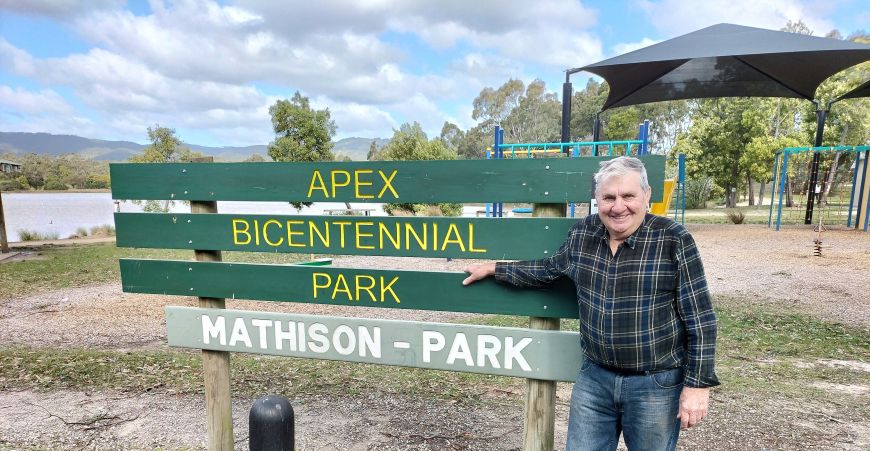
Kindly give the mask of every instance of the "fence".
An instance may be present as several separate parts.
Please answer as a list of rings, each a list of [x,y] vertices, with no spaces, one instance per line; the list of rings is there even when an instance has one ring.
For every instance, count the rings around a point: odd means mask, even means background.
[[[551,256],[565,239],[573,219],[550,217],[504,219],[468,218],[298,216],[218,214],[217,200],[249,201],[444,202],[534,202],[536,215],[564,216],[566,202],[586,199],[598,163],[608,157],[587,157],[571,159],[329,163],[199,163],[111,165],[114,199],[191,200],[191,214],[116,213],[118,247],[192,249],[197,261],[126,259],[120,260],[123,291],[200,297],[200,308],[166,307],[168,344],[203,350],[210,449],[233,449],[230,403],[229,352],[241,352],[383,364],[522,377],[527,379],[524,449],[553,449],[555,381],[573,381],[582,359],[576,334],[558,331],[560,318],[577,317],[574,289],[568,282],[545,290],[519,290],[487,280],[463,288],[464,273],[384,270],[221,262],[221,251],[314,253],[491,259],[530,259]],[[301,315],[225,309],[227,297],[235,303],[242,299],[530,316],[530,329]],[[663,185],[665,159],[660,156],[643,156],[653,186]]]

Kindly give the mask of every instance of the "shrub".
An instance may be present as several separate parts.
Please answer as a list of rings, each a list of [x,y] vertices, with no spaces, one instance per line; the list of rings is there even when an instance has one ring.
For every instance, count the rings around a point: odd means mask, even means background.
[[[744,224],[745,216],[743,212],[739,210],[731,210],[727,212],[728,219],[734,224]]]
[[[93,236],[115,236],[115,228],[113,225],[105,224],[104,225],[92,227],[90,233]]]
[[[712,185],[712,180],[710,178],[686,180],[685,185],[685,209],[696,209],[705,208],[706,202],[709,198]]]
[[[44,234],[35,231],[24,229],[19,229],[18,233],[20,241],[33,241],[56,240],[59,238],[59,234],[56,232],[51,232]]]
[[[39,233],[34,231],[23,229],[17,231],[20,241],[36,241],[42,239]]]
[[[437,205],[440,210],[442,216],[461,216],[463,207],[461,203],[439,203]]]
[[[76,237],[84,237],[88,236],[88,229],[84,227],[78,227],[75,232],[73,236]]]
[[[384,211],[391,216],[400,216],[409,214],[415,216],[460,216],[462,212],[462,204],[455,203],[420,204],[416,203],[388,203],[383,206]]]
[[[110,187],[110,179],[108,175],[104,175],[89,175],[86,180],[85,187],[91,189],[105,189]]]
[[[4,175],[0,175],[0,190],[5,191],[22,191],[32,189],[26,177],[22,175],[17,177],[15,177]]]
[[[46,190],[68,190],[68,186],[61,181],[57,179],[48,179],[45,184],[43,188]]]

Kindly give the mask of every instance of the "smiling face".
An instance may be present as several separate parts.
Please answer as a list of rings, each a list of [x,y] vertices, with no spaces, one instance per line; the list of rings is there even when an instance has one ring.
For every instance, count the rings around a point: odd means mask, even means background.
[[[645,190],[641,187],[640,174],[634,171],[630,171],[624,175],[615,175],[606,179],[596,187],[596,198],[598,205],[598,213],[612,240],[623,241],[638,229],[642,223],[649,206],[651,192]]]

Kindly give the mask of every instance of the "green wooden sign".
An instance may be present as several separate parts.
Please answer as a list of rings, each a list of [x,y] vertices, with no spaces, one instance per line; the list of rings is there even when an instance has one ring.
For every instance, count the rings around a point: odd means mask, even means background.
[[[407,202],[529,202],[542,203],[587,202],[590,197],[592,176],[597,170],[600,162],[611,157],[425,161],[353,162],[341,163],[210,163],[116,164],[110,165],[113,199],[148,199],[261,201],[354,202],[400,203]],[[641,156],[647,166],[651,187],[663,187],[665,156]],[[653,201],[661,201],[662,189],[653,189]]]
[[[542,380],[571,381],[575,379],[583,360],[578,334],[569,332],[402,321],[379,320],[231,310],[219,310],[183,307],[166,307],[167,340],[170,346],[189,348],[369,363],[530,378]]]
[[[122,247],[190,249],[267,252],[369,255],[485,259],[538,259],[553,255],[567,238],[568,231],[576,219],[554,218],[485,218],[309,216],[193,214],[115,213],[117,246]]]
[[[466,286],[460,284],[466,276],[463,272],[431,272],[319,267],[290,265],[120,259],[123,292],[194,296],[218,298],[294,302],[338,305],[517,315],[556,318],[577,318],[578,310],[574,285],[566,280],[541,290],[521,289],[497,283],[491,278]]]

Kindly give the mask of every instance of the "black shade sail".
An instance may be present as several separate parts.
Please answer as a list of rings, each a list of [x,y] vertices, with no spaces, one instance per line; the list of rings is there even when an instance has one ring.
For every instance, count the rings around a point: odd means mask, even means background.
[[[870,59],[870,46],[847,41],[729,24],[718,24],[625,54],[577,69],[570,69],[569,73],[587,71],[603,77],[610,86],[609,96],[602,109],[667,100],[719,97],[787,97],[812,100],[816,89],[825,79],[842,70]]]
[[[870,97],[870,79],[864,83],[856,88],[840,96],[831,103],[836,102],[845,99],[855,98]]]

